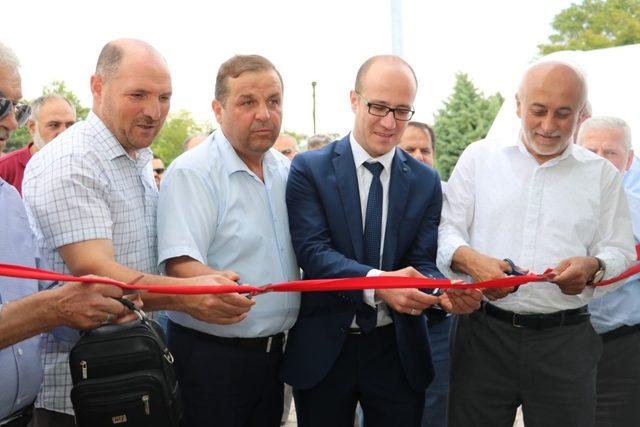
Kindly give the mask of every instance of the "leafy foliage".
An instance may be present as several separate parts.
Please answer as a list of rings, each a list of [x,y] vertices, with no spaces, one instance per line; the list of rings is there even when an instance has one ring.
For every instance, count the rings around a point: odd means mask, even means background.
[[[486,97],[474,86],[466,73],[458,73],[452,95],[445,101],[444,106],[435,116],[434,129],[436,136],[436,166],[439,170],[444,181],[448,179],[460,155],[471,142],[485,138],[504,100],[500,93]]]
[[[554,17],[552,25],[556,33],[550,36],[548,44],[542,44],[538,46],[540,53],[544,55],[561,50],[588,50],[640,43],[640,0],[585,0],[580,4],[574,4]]]
[[[161,158],[167,167],[176,157],[183,153],[183,143],[186,138],[194,134],[202,133],[206,130],[209,130],[205,124],[199,123],[192,117],[190,112],[186,110],[181,110],[176,113],[170,114],[151,147],[155,155]]]

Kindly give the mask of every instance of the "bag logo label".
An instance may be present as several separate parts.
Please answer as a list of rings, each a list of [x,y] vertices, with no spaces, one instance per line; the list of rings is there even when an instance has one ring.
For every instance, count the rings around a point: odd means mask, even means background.
[[[112,417],[112,423],[115,424],[120,424],[125,423],[127,422],[127,418],[126,415],[118,415],[120,416],[116,416]]]

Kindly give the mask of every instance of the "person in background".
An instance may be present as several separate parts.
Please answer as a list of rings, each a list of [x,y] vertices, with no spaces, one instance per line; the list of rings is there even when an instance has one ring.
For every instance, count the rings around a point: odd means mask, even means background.
[[[640,424],[640,370],[637,365],[640,355],[640,279],[636,276],[627,280],[626,284],[612,292],[590,302],[591,322],[603,340],[603,353],[598,363],[596,388],[597,394],[596,419],[595,423],[596,427],[622,427]],[[577,137],[577,144],[610,161],[622,176],[628,173],[634,159],[632,145],[631,130],[625,121],[617,117],[595,116],[583,122]],[[630,191],[623,181],[632,221],[635,243],[640,242],[640,196]]]

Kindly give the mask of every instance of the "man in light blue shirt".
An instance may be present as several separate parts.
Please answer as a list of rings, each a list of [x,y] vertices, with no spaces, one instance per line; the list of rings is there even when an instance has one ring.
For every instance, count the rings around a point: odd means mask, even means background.
[[[100,325],[108,313],[121,313],[125,307],[109,297],[121,297],[123,291],[113,286],[70,283],[39,292],[38,281],[0,276],[0,426],[25,427],[31,418],[34,400],[41,386],[43,376],[40,347],[41,333],[51,330],[57,326],[65,325],[80,329],[86,329]],[[17,190],[0,178],[0,263],[6,263],[34,267],[38,265],[37,251],[34,237],[31,231],[24,206]],[[19,102],[22,96],[17,56],[0,42],[0,140],[7,140],[16,129],[24,123],[29,115],[29,107]]]
[[[285,193],[290,161],[272,148],[280,130],[283,86],[280,74],[268,59],[255,55],[232,57],[220,67],[216,82],[216,92],[213,109],[221,128],[200,145],[177,158],[163,176],[158,207],[158,240],[159,262],[171,276],[190,277],[222,271],[228,278],[241,284],[262,285],[299,279],[299,271],[290,239]],[[168,331],[170,348],[175,356],[177,373],[184,399],[185,409],[182,425],[191,427],[208,426],[280,426],[284,387],[278,376],[285,332],[295,323],[299,307],[299,293],[268,293],[247,301],[246,307],[238,307],[226,325],[206,323],[184,313],[170,311]]]
[[[596,421],[596,426],[621,426],[640,425],[640,348],[640,277],[634,276],[628,280],[626,284],[589,304],[592,324],[603,340],[603,353],[598,365]],[[629,204],[636,244],[640,241],[640,194],[638,187],[638,161],[634,157],[631,147],[631,132],[629,126],[621,119],[614,117],[592,117],[583,123],[578,134],[577,143],[607,159],[624,175],[623,185]]]

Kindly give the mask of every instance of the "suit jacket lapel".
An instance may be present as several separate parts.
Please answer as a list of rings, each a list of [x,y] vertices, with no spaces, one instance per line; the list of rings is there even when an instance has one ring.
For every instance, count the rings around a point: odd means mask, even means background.
[[[397,149],[392,162],[388,198],[387,219],[385,231],[385,240],[383,248],[382,269],[387,271],[394,269],[399,228],[409,196],[410,184],[412,173],[410,167],[406,165],[406,160],[405,155],[401,150]]]
[[[364,256],[362,222],[362,217],[359,194],[359,189],[353,155],[350,146],[349,134],[338,142],[334,151],[335,155],[332,161],[337,181],[338,190],[347,225],[350,233],[356,260],[362,262]]]

